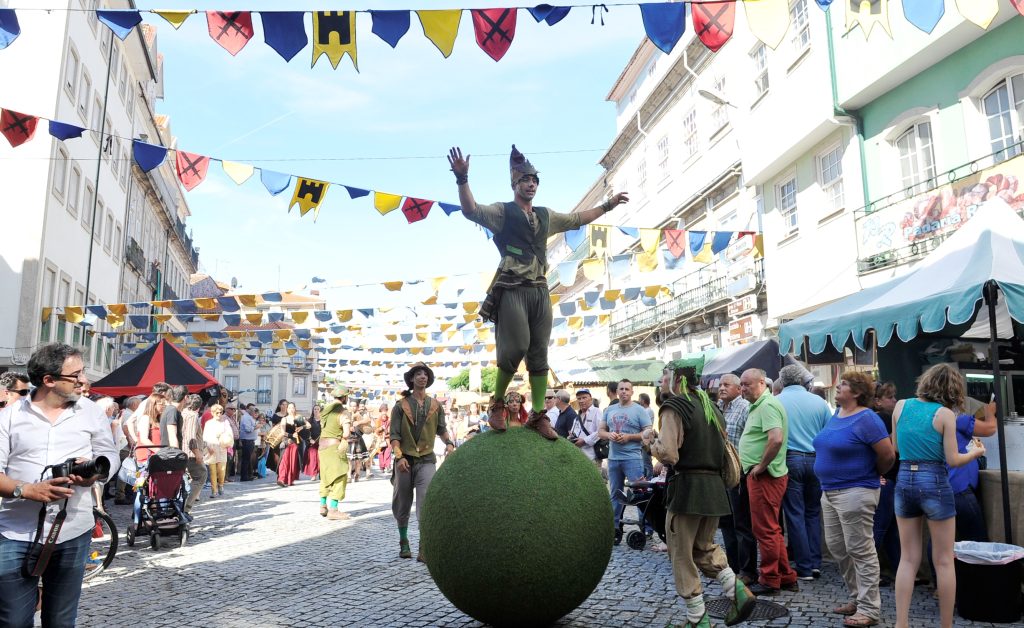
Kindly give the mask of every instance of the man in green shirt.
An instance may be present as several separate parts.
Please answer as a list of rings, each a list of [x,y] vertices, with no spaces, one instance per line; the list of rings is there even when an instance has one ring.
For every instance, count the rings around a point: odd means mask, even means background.
[[[426,389],[434,383],[434,375],[431,369],[421,362],[413,365],[405,374],[404,379],[408,389],[394,406],[391,417],[389,438],[395,461],[395,470],[392,476],[393,490],[392,510],[400,533],[400,558],[412,558],[411,549],[408,538],[408,524],[414,495],[416,500],[417,518],[422,511],[423,500],[436,469],[436,457],[433,450],[435,437],[439,435],[446,448],[446,455],[454,451],[454,444],[447,433],[443,408],[437,400],[427,395]],[[423,556],[420,552],[416,559],[423,563]]]
[[[750,588],[755,595],[776,595],[781,588],[791,591],[798,591],[797,575],[790,565],[785,542],[779,522],[780,509],[788,481],[786,461],[788,433],[788,421],[785,409],[767,387],[765,371],[758,369],[747,369],[740,378],[741,393],[750,404],[747,421],[740,440],[739,453],[742,468],[744,472],[752,526],[761,557],[759,582]]]
[[[352,424],[352,418],[347,408],[349,389],[342,385],[335,385],[331,392],[332,401],[326,405],[321,414],[321,432],[318,444],[318,452],[320,464],[320,515],[332,520],[345,520],[350,517],[338,508],[339,503],[344,499],[348,480],[349,466],[347,458],[347,441]]]
[[[496,351],[498,372],[489,415],[490,427],[503,432],[508,425],[503,400],[508,386],[524,357],[529,375],[532,411],[525,426],[552,440],[559,438],[543,409],[549,367],[547,359],[552,323],[551,301],[546,278],[547,269],[546,246],[549,237],[588,224],[629,199],[626,193],[617,193],[597,207],[577,213],[563,214],[532,204],[539,185],[539,172],[513,144],[510,160],[510,172],[514,201],[484,205],[477,204],[468,185],[469,155],[463,156],[460,147],[451,148],[448,158],[457,183],[462,211],[465,217],[492,232],[501,260],[481,310],[481,317],[495,323]]]

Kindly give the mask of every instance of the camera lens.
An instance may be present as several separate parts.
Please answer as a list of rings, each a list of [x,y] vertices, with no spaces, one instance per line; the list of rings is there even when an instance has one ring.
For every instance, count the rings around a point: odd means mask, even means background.
[[[97,475],[105,477],[109,474],[110,466],[109,460],[103,456],[99,456],[93,460],[74,465],[71,469],[71,474],[80,476],[84,478],[89,478]]]

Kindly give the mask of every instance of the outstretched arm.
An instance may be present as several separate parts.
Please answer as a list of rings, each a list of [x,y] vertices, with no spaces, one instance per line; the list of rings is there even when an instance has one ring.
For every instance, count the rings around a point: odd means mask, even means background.
[[[619,192],[598,206],[578,213],[583,225],[591,223],[608,212],[614,209],[620,204],[629,203],[628,194],[625,192]],[[460,197],[462,189],[460,185]]]
[[[451,170],[455,175],[458,188],[459,198],[462,211],[466,218],[472,218],[476,210],[477,205],[468,184],[468,176],[470,156],[468,153],[464,158],[460,147],[452,147],[448,155],[448,159]]]

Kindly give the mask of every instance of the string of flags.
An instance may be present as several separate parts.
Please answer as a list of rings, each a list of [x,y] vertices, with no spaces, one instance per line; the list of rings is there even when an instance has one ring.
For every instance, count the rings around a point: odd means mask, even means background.
[[[256,35],[254,14],[259,17],[265,43],[288,62],[311,43],[311,68],[324,56],[335,70],[346,55],[358,72],[357,19],[369,17],[372,33],[394,49],[410,30],[414,12],[424,35],[446,59],[453,53],[463,14],[468,11],[477,46],[496,62],[501,60],[514,42],[519,12],[525,10],[536,22],[554,26],[563,20],[573,8],[591,10],[591,24],[599,17],[603,27],[608,7],[637,6],[648,39],[662,51],[669,54],[685,32],[688,12],[698,39],[712,52],[721,49],[734,33],[737,5],[742,6],[751,34],[774,50],[783,40],[791,22],[788,0],[704,0],[697,2],[649,2],[579,5],[547,5],[478,9],[303,11],[256,11],[95,9],[95,17],[123,41],[143,20],[143,12],[158,15],[177,30],[192,15],[204,13],[210,38],[232,56],[239,54]],[[844,2],[847,32],[859,26],[867,39],[876,24],[891,38],[890,5],[896,0],[874,0],[870,2]],[[945,0],[903,0],[903,18],[920,30],[930,34],[945,15]],[[1000,0],[953,0],[958,12],[967,20],[986,30],[998,13]],[[16,12],[35,9],[0,9],[0,51],[14,43],[22,32]],[[1024,0],[1008,0],[1012,7],[1024,16]],[[820,9],[830,10],[834,0],[815,0]],[[307,34],[306,14],[310,15],[312,38]]]

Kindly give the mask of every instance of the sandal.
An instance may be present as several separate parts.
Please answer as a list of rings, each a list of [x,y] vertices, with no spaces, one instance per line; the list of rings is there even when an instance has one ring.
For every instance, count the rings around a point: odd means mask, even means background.
[[[844,621],[844,626],[853,627],[857,627],[874,626],[878,624],[878,620],[857,613],[847,617]]]
[[[853,602],[849,602],[832,609],[832,612],[838,614],[846,616],[854,616],[857,612],[857,604]]]

